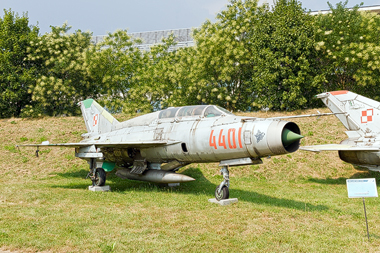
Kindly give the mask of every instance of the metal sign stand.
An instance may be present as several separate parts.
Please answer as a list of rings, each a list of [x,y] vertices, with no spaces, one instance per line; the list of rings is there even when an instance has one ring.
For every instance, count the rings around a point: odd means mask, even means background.
[[[365,198],[363,196],[362,200],[363,200],[364,211],[366,223],[367,233],[368,241],[370,241],[370,239],[368,225],[367,217],[366,212],[365,202]]]
[[[368,179],[347,179],[346,182],[348,193],[348,197],[351,198],[362,198],[363,204],[366,223],[368,241],[370,242],[370,238],[366,210],[365,201],[365,197],[378,197],[377,187],[376,185],[376,181],[373,177]]]

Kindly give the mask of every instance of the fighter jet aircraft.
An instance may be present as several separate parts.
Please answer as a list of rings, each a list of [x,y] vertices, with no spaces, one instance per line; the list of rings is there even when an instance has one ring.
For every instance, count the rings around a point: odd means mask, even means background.
[[[348,130],[346,132],[348,139],[344,140],[339,144],[333,144],[309,146],[303,146],[299,148],[303,150],[316,152],[325,151],[338,151],[340,159],[346,162],[354,165],[358,168],[363,167],[373,171],[380,171],[380,103],[376,101],[346,90],[328,92],[317,95],[323,102],[336,116]]]
[[[38,148],[45,146],[59,146],[75,148],[76,157],[86,160],[89,164],[90,170],[89,175],[94,185],[103,186],[106,181],[106,173],[116,169],[116,175],[124,179],[139,180],[160,183],[178,183],[196,180],[188,176],[176,173],[177,169],[192,163],[198,163],[219,162],[224,180],[216,189],[215,196],[218,200],[229,198],[229,166],[258,164],[262,163],[262,157],[286,154],[298,150],[301,137],[299,128],[295,123],[279,120],[237,116],[218,106],[208,105],[189,106],[170,108],[140,116],[123,122],[119,122],[93,99],[88,99],[79,103],[84,119],[88,133],[82,134],[83,140],[77,143],[50,144],[46,142],[41,144],[27,144],[21,146],[34,146]]]

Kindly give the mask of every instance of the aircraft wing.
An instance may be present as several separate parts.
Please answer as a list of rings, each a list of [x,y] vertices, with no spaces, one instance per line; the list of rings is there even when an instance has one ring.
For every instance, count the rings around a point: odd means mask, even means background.
[[[314,152],[329,151],[380,151],[380,148],[364,146],[355,146],[343,144],[326,144],[324,145],[302,146],[298,149],[302,150]]]
[[[87,142],[71,143],[67,143],[51,144],[48,142],[44,142],[40,144],[27,144],[17,145],[17,147],[23,146],[28,147],[69,147],[74,148],[85,147],[94,145],[101,148],[104,147],[125,148],[147,148],[160,146],[171,145],[176,144],[181,142],[177,141],[148,141],[150,142],[145,141],[141,142],[136,141],[132,142]]]

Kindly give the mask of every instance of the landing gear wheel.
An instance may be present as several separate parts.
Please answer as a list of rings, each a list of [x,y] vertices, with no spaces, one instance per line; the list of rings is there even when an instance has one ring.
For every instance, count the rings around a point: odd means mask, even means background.
[[[94,178],[92,182],[93,186],[104,186],[106,181],[106,174],[103,168],[98,168],[96,170],[95,169]]]
[[[223,182],[218,186],[217,187],[215,191],[215,197],[217,201],[230,198],[229,197],[229,173],[228,166],[223,166],[220,172],[223,176]]]
[[[223,186],[221,190],[219,191],[221,192],[218,192],[219,186],[218,186],[215,191],[215,196],[216,200],[221,201],[219,200],[228,199],[229,197],[229,190],[227,186]]]

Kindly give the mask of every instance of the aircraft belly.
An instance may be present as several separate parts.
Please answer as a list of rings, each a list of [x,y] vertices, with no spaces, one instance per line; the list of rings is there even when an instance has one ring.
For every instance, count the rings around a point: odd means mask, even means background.
[[[104,155],[106,161],[118,163],[117,164],[133,163],[133,159],[128,156],[128,150],[126,149],[115,149],[111,148],[113,149],[103,149],[102,151]]]
[[[144,143],[156,141],[161,140],[162,134],[158,133],[156,127],[148,126],[141,126],[139,127],[124,128],[111,132],[107,137],[107,141],[115,144],[115,148],[103,148],[102,151],[104,154],[107,161],[115,162],[121,164],[129,163],[133,163],[133,160],[128,153],[128,150],[135,149],[139,149],[141,153],[146,149],[151,149],[138,147],[138,144],[131,147],[118,147],[117,143]],[[160,138],[156,137],[160,134]],[[162,159],[154,159],[160,161]],[[165,147],[160,147],[161,150]],[[156,155],[155,157],[161,157]]]
[[[362,151],[339,151],[339,155],[340,159],[346,162],[357,165],[380,165],[380,152]]]

